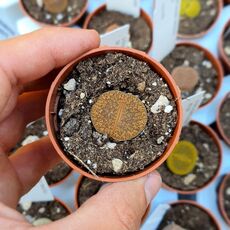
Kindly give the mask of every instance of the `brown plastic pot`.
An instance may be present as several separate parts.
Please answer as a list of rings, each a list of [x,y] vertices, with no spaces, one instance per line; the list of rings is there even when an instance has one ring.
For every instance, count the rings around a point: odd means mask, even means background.
[[[222,127],[220,120],[220,111],[222,106],[226,99],[230,97],[230,92],[226,94],[224,98],[221,102],[218,108],[217,116],[216,121],[218,130],[220,134],[226,143],[230,146],[230,138],[226,136],[226,135]]]
[[[19,0],[19,4],[20,8],[24,15],[28,17],[33,21],[39,25],[42,26],[52,26],[67,27],[72,25],[78,22],[83,16],[86,12],[88,7],[88,0],[86,0],[86,3],[84,7],[81,11],[80,14],[79,14],[72,18],[72,20],[68,22],[60,24],[55,25],[49,24],[47,24],[43,22],[39,21],[33,17],[29,14],[27,9],[24,7],[23,0]]]
[[[80,186],[82,181],[84,177],[85,176],[80,175],[77,181],[75,188],[75,206],[77,210],[80,206],[79,205],[78,199]],[[151,208],[151,206],[150,204],[147,208],[147,209],[143,217],[142,218],[142,222],[141,220],[142,224],[146,221],[144,220],[146,220]]]
[[[222,10],[223,8],[223,0],[218,0],[218,4],[217,13],[216,17],[212,24],[205,30],[199,33],[195,34],[188,35],[184,34],[182,34],[178,33],[177,37],[181,39],[194,39],[202,37],[212,30],[219,18]]]
[[[46,107],[46,122],[49,136],[54,147],[57,152],[66,163],[71,166],[74,170],[83,175],[89,178],[96,180],[107,182],[113,182],[126,181],[136,179],[146,175],[158,168],[167,158],[170,154],[174,148],[179,139],[180,134],[182,127],[182,102],[180,98],[180,93],[174,81],[171,76],[165,68],[159,63],[153,59],[149,57],[146,53],[133,49],[123,48],[116,48],[102,47],[97,49],[92,50],[73,61],[65,67],[59,74],[52,84],[48,95]],[[168,85],[175,100],[178,116],[177,124],[174,131],[173,135],[170,140],[165,151],[162,155],[143,170],[130,175],[120,176],[94,176],[73,163],[66,155],[63,150],[61,146],[58,142],[56,135],[57,108],[58,100],[57,93],[59,87],[78,63],[86,59],[112,52],[119,52],[127,55],[139,60],[145,61],[155,71],[163,78]]]
[[[223,81],[224,75],[223,69],[218,59],[207,49],[202,46],[201,46],[194,42],[190,42],[186,41],[188,42],[178,42],[176,46],[189,46],[194,47],[199,50],[203,51],[208,60],[212,63],[215,68],[217,72],[217,79],[218,81],[216,91],[212,98],[211,98],[204,104],[199,107],[202,108],[210,104],[214,99],[217,95],[221,87]]]
[[[151,51],[151,50],[153,46],[153,24],[152,20],[148,14],[142,9],[141,8],[140,17],[142,17],[144,19],[151,30],[151,43],[149,49],[145,52],[148,53]],[[84,23],[83,27],[84,29],[88,29],[89,24],[93,17],[98,14],[106,10],[106,4],[104,4],[98,8],[92,12],[92,13],[88,15]]]
[[[227,224],[230,225],[230,218],[228,216],[224,206],[224,198],[223,193],[224,195],[224,190],[226,182],[230,177],[230,174],[226,174],[220,184],[220,186],[218,192],[218,206],[221,214]]]
[[[55,183],[49,185],[50,188],[58,186],[63,183],[72,175],[73,171],[72,169],[65,177]]]
[[[200,209],[206,213],[210,218],[216,226],[217,229],[220,230],[221,230],[220,224],[219,223],[212,213],[206,208],[197,203],[197,202],[189,200],[181,200],[174,202],[170,203],[170,206],[174,206],[182,204],[195,206],[196,207]]]
[[[176,192],[176,193],[188,195],[190,194],[194,194],[202,190],[207,187],[213,182],[214,182],[217,177],[219,174],[221,168],[223,155],[222,148],[220,141],[217,135],[210,127],[203,124],[199,122],[195,121],[191,121],[192,124],[195,124],[201,127],[213,140],[217,146],[219,151],[219,162],[218,167],[215,174],[214,174],[212,178],[202,186],[198,188],[190,190],[186,190],[186,191],[174,188],[167,184],[163,182],[162,185],[162,187],[172,192]]]
[[[218,45],[219,53],[219,55],[225,69],[226,69],[226,73],[230,73],[230,60],[226,54],[225,54],[223,46],[223,39],[224,33],[228,26],[230,29],[230,18],[225,25],[221,34]]]

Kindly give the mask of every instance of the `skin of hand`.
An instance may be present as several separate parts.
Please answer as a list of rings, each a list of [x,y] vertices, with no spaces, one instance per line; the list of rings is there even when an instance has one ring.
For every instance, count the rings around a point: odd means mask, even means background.
[[[8,154],[22,136],[26,126],[30,122],[44,116],[45,104],[49,86],[58,69],[62,67],[85,52],[98,47],[100,40],[98,35],[95,31],[65,28],[46,28],[20,37],[0,42],[0,170],[1,174],[0,187],[0,217],[1,229],[7,230],[10,229],[30,229],[34,227],[26,221],[24,217],[15,210],[20,197],[31,189],[47,171],[61,161],[47,137],[21,148],[8,158]],[[90,199],[79,209],[67,217],[55,222],[37,228],[43,230],[61,230],[66,229],[70,230],[74,229],[89,230],[93,229],[98,230],[111,230],[115,229],[122,230],[132,230],[139,229],[142,217],[145,212],[147,207],[160,188],[161,184],[161,178],[157,172],[153,172],[147,176],[133,181],[117,183],[106,186]]]

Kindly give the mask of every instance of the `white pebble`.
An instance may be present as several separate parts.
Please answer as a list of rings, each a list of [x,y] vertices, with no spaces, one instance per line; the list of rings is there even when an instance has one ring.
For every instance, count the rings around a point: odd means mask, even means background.
[[[207,6],[209,6],[213,5],[213,0],[208,0],[206,3]]]
[[[48,20],[50,20],[52,18],[51,14],[46,14],[45,18]]]
[[[209,99],[213,96],[209,93],[207,93],[203,96],[207,99]]]
[[[107,81],[106,84],[109,85],[112,83],[109,81]]]
[[[226,195],[230,195],[230,188],[229,186],[226,190]]]
[[[62,14],[57,14],[56,17],[57,20],[60,21],[64,18],[64,15]]]
[[[43,4],[43,0],[36,0],[37,5],[41,8],[42,8]]]
[[[88,159],[87,162],[88,166],[89,165],[91,164],[91,160]]]
[[[106,144],[107,148],[111,149],[115,149],[115,148],[117,144],[116,143],[108,142]]]
[[[56,210],[57,213],[60,213],[61,211],[62,210],[58,207]]]
[[[25,202],[21,204],[22,209],[26,211],[27,211],[31,208],[32,204],[32,202],[28,202],[30,201],[26,202]]]
[[[204,60],[202,63],[202,65],[209,69],[212,67],[212,63],[210,61]]]
[[[58,113],[58,115],[60,118],[63,114],[64,110],[62,109],[60,109]]]
[[[123,163],[120,159],[114,158],[112,161],[113,169],[115,172],[119,172],[121,169],[123,165]]]
[[[187,185],[191,184],[196,178],[196,175],[194,174],[191,174],[187,175],[184,179],[184,184]]]
[[[32,222],[32,225],[35,226],[40,226],[48,224],[52,222],[53,221],[47,218],[40,218]]]
[[[189,66],[189,64],[190,64],[188,60],[185,60],[183,64],[185,66]]]
[[[47,136],[48,135],[48,131],[46,130],[47,131],[43,131],[43,136]]]
[[[157,139],[157,144],[161,144],[164,139],[164,136],[162,136]]]
[[[212,9],[210,12],[210,15],[213,16],[216,14],[216,9]]]
[[[97,163],[95,163],[91,166],[95,169],[97,168]]]
[[[207,143],[203,143],[204,148],[207,150],[209,150],[209,145]]]
[[[91,98],[89,101],[89,104],[92,104],[93,102],[93,100]]]
[[[81,99],[85,98],[85,93],[80,93],[80,97]]]
[[[162,107],[165,107],[169,105],[169,101],[167,97],[162,95],[159,97],[159,98],[151,108],[151,112],[155,114],[161,112]]]
[[[71,139],[68,137],[64,137],[64,139],[65,141],[69,141]]]
[[[38,136],[32,135],[28,135],[30,136],[27,136],[21,144],[23,146],[27,145],[28,144],[32,143],[40,139]]]
[[[230,55],[230,46],[226,46],[224,49],[225,53],[228,55]]]
[[[70,6],[68,6],[67,11],[67,12],[71,12],[72,11],[72,7]]]
[[[39,208],[38,212],[40,213],[44,213],[46,209],[44,207],[40,207],[42,208]]]
[[[74,91],[76,88],[76,84],[77,84],[76,80],[72,78],[73,79],[71,79],[65,84],[64,85],[64,89],[68,91]]]
[[[153,82],[152,84],[153,86],[157,86],[157,82]]]
[[[164,112],[166,113],[170,113],[173,109],[174,108],[170,105],[169,105],[165,107]]]

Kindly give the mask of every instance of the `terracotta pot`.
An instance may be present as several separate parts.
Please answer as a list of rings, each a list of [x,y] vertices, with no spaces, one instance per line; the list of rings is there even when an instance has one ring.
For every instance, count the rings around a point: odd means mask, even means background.
[[[75,188],[75,206],[77,210],[80,206],[79,205],[78,199],[79,193],[79,191],[80,185],[84,177],[85,176],[80,175],[77,181]],[[147,208],[147,209],[143,217],[142,218],[142,225],[145,221],[146,220],[151,208],[150,204]]]
[[[88,7],[88,0],[86,0],[86,3],[84,7],[81,11],[80,14],[79,14],[72,18],[73,19],[69,22],[64,23],[56,25],[48,24],[47,24],[43,22],[39,21],[30,15],[25,7],[24,8],[23,0],[19,0],[19,5],[21,9],[25,16],[29,17],[30,19],[41,26],[54,26],[67,27],[72,25],[78,22],[83,16],[86,12]]]
[[[153,24],[152,20],[148,14],[142,9],[141,8],[140,16],[144,19],[151,30],[151,43],[149,49],[145,52],[148,53],[151,51],[151,50],[153,46]],[[94,16],[106,10],[106,4],[105,4],[101,6],[94,11],[90,14],[87,17],[84,23],[83,28],[86,29],[88,28],[90,22]]]
[[[160,64],[156,61],[150,58],[146,53],[132,49],[124,48],[116,48],[100,47],[102,48],[95,49],[87,53],[73,61],[69,64],[62,70],[54,81],[50,89],[47,100],[46,109],[46,122],[49,136],[54,147],[57,152],[66,163],[71,166],[74,170],[83,175],[89,178],[96,180],[107,182],[111,182],[126,181],[136,179],[146,175],[158,168],[167,158],[170,154],[174,148],[179,139],[180,134],[182,126],[182,103],[180,99],[180,93],[176,85],[171,76],[165,68]],[[55,127],[57,116],[56,109],[57,111],[57,92],[59,87],[73,69],[76,64],[83,60],[110,52],[118,52],[123,53],[134,58],[144,61],[158,73],[165,80],[169,87],[175,100],[178,116],[177,124],[174,131],[173,135],[169,141],[168,145],[164,153],[147,167],[143,170],[130,175],[113,177],[105,176],[100,176],[96,177],[72,163],[65,154],[62,148],[58,142],[56,135],[56,131]]]
[[[223,197],[224,192],[224,188],[227,180],[229,179],[230,175],[230,174],[226,174],[220,184],[220,186],[218,190],[218,206],[221,214],[227,224],[230,225],[230,218],[228,216],[224,207],[224,195]]]
[[[65,207],[65,208],[69,213],[70,215],[72,213],[71,209],[63,202],[65,201],[60,200],[60,199],[55,197],[54,200],[58,202],[64,207]]]
[[[205,30],[199,33],[195,34],[187,35],[185,34],[181,34],[179,32],[177,37],[181,39],[194,39],[202,37],[212,30],[219,18],[222,10],[223,8],[223,0],[218,0],[218,7],[217,11],[218,11],[215,19],[211,25]]]
[[[218,108],[217,116],[216,121],[218,130],[220,134],[226,143],[230,146],[230,138],[226,136],[226,135],[222,127],[220,120],[220,110],[225,100],[230,97],[230,92],[226,94],[224,98],[221,102]]]
[[[227,56],[224,51],[223,44],[223,36],[226,29],[228,26],[230,29],[230,18],[227,23],[225,25],[221,34],[218,45],[219,53],[219,55],[224,67],[225,67],[226,71],[226,73],[230,73],[230,60]]]
[[[219,174],[222,163],[223,154],[222,151],[222,147],[219,139],[217,135],[210,127],[203,124],[199,122],[195,121],[191,121],[192,124],[195,124],[201,127],[213,140],[217,146],[219,151],[219,164],[215,174],[214,175],[209,181],[202,186],[198,188],[191,190],[186,190],[186,191],[174,188],[169,185],[165,184],[167,183],[162,183],[163,188],[167,189],[167,190],[181,194],[189,195],[190,194],[194,194],[202,190],[207,187],[213,182],[214,182],[217,177]]]
[[[217,86],[216,91],[212,98],[211,97],[208,102],[200,106],[200,108],[202,108],[210,104],[214,99],[217,95],[221,87],[223,80],[224,75],[222,66],[221,65],[218,59],[207,49],[201,46],[196,43],[192,42],[178,42],[176,46],[191,46],[197,48],[199,50],[203,51],[205,55],[208,59],[213,65],[215,68],[217,72],[217,76],[218,82]]]
[[[66,181],[67,179],[68,178],[72,175],[73,171],[72,169],[66,176],[59,181],[48,186],[50,187],[50,188],[58,186]]]
[[[195,201],[187,200],[178,200],[178,201],[170,203],[171,206],[175,206],[179,204],[191,205],[196,207],[200,209],[206,213],[212,220],[218,230],[221,230],[220,224],[219,223],[212,213],[207,209],[196,202]]]

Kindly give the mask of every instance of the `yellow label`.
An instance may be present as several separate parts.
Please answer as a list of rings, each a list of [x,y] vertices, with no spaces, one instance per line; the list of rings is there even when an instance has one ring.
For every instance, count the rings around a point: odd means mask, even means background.
[[[196,164],[198,157],[198,151],[195,146],[191,142],[187,141],[180,141],[176,146],[169,157],[168,158],[166,162],[168,167],[171,172],[177,175],[182,175],[180,176],[186,175],[192,172]]]
[[[180,13],[181,16],[187,16],[189,18],[193,18],[197,17],[200,13],[201,9],[201,5],[200,0],[181,0],[181,4]]]

